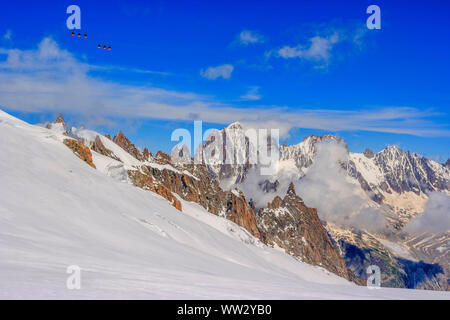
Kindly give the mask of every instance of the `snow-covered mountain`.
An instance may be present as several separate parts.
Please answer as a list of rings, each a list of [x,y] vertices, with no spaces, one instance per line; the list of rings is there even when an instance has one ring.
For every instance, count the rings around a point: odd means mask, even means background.
[[[390,146],[375,154],[369,148],[363,154],[350,152],[344,140],[333,135],[317,136],[313,135],[306,138],[296,145],[279,145],[279,162],[277,174],[270,177],[266,177],[259,175],[251,175],[250,165],[226,165],[226,157],[220,165],[212,165],[208,166],[224,187],[229,188],[239,187],[248,197],[254,197],[256,193],[245,193],[249,188],[253,190],[258,186],[261,192],[260,197],[266,199],[263,193],[274,192],[272,197],[285,193],[290,182],[298,180],[305,176],[312,165],[317,154],[317,148],[320,143],[333,141],[341,145],[348,152],[345,161],[340,161],[342,167],[367,196],[368,205],[379,207],[383,204],[383,210],[393,224],[398,223],[402,226],[408,222],[411,218],[423,212],[423,207],[430,193],[434,191],[450,193],[450,170],[447,165],[443,165],[414,153],[406,152],[395,146]],[[249,150],[256,150],[250,143],[239,123],[235,123],[220,131],[217,135],[229,144],[233,144],[232,150],[238,150],[237,155],[241,158],[249,157]],[[239,139],[236,139],[236,132],[240,132]],[[240,131],[232,130],[237,127]],[[242,163],[249,163],[247,159]],[[265,205],[267,201],[259,205]]]
[[[118,135],[113,139],[83,128],[73,128],[69,131],[54,130],[28,124],[0,111],[0,175],[2,179],[0,209],[0,298],[252,298],[256,299],[283,298],[449,298],[446,293],[391,289],[370,290],[358,286],[323,269],[295,259],[278,248],[271,248],[250,233],[251,221],[244,218],[253,212],[236,189],[230,192],[222,191],[207,179],[202,170],[194,168],[190,171],[173,165],[163,153],[153,155],[135,149],[126,137]],[[73,265],[82,267],[82,290],[66,289],[67,267]],[[208,212],[221,208],[221,203],[227,203],[228,210],[212,214]],[[287,208],[291,205],[290,198],[299,200],[291,195],[282,206]],[[302,204],[299,218],[309,210]],[[187,192],[195,185],[199,195]],[[314,228],[310,228],[308,237],[315,238]],[[321,233],[322,239],[328,242],[326,233]],[[278,222],[272,220],[270,226],[275,227]],[[314,243],[312,239],[304,239],[308,243]],[[335,250],[332,245],[326,250]],[[214,192],[219,196],[213,200]]]
[[[389,146],[375,155],[369,148],[363,154],[350,152],[344,140],[332,135],[318,136],[312,135],[296,145],[279,145],[279,159],[277,172],[269,177],[259,174],[259,165],[235,166],[234,170],[227,169],[225,174],[215,174],[224,189],[238,189],[261,210],[270,205],[275,197],[283,198],[290,183],[294,182],[297,192],[309,207],[317,207],[320,218],[329,222],[328,230],[336,242],[343,242],[340,247],[350,269],[357,273],[376,261],[380,261],[378,252],[381,246],[387,252],[385,268],[389,274],[385,279],[385,285],[396,285],[410,286],[411,281],[408,277],[417,277],[407,273],[411,269],[408,261],[400,263],[395,260],[403,258],[384,245],[389,242],[394,242],[398,248],[403,248],[416,258],[431,264],[420,270],[431,269],[430,265],[438,261],[443,268],[439,276],[432,274],[419,286],[431,289],[445,290],[449,285],[446,280],[450,275],[449,247],[442,244],[450,233],[433,233],[421,236],[415,234],[405,237],[402,230],[411,220],[423,213],[432,192],[450,194],[450,172],[449,167],[410,152],[406,152],[395,146]],[[355,246],[359,246],[363,250],[371,250],[372,254],[363,259],[356,256],[348,257]],[[362,238],[358,235],[365,231],[376,232],[378,240],[370,236]],[[219,133],[224,137],[228,134],[229,128],[236,125],[231,125]],[[448,225],[449,218],[445,218],[443,225]],[[355,268],[355,261],[364,261]],[[211,171],[216,171],[221,167],[216,165]],[[286,228],[287,219],[280,223]],[[429,241],[418,241],[425,236]],[[293,244],[286,245],[289,252]],[[246,139],[243,131],[241,141]],[[333,232],[342,228],[345,231]],[[354,235],[348,237],[347,231]]]

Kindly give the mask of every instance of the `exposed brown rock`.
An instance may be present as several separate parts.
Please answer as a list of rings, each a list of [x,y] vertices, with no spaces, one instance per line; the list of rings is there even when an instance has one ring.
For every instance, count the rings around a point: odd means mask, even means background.
[[[143,153],[142,153],[145,160],[149,160],[151,155],[148,149],[149,148],[144,148],[144,149]]]
[[[109,139],[110,140],[111,140],[111,136],[108,134],[106,134],[105,137]]]
[[[257,238],[260,238],[260,233],[257,224],[256,212],[246,201],[244,196],[237,197],[234,193],[230,192],[226,192],[226,217],[238,225],[244,228]]]
[[[143,162],[144,158],[140,151],[136,148],[134,144],[130,142],[130,140],[124,135],[122,131],[120,131],[115,137],[114,135],[113,141],[123,149],[129,153],[134,157],[139,160]]]
[[[161,151],[158,151],[155,156],[155,160],[159,163],[164,164],[169,164],[171,161],[171,159],[169,155]]]
[[[126,172],[134,185],[140,188],[147,190],[151,190],[154,188],[153,177],[142,173],[140,170],[130,170]]]
[[[91,147],[92,150],[103,155],[110,157],[118,161],[121,161],[113,152],[105,147],[99,136],[96,136],[96,138],[94,142]]]
[[[62,133],[67,134],[68,132],[68,130],[67,125],[61,113],[59,113],[59,114],[55,121],[46,125],[46,128],[50,129],[54,128],[54,126],[59,124],[63,126],[64,132]]]
[[[277,209],[281,206],[282,200],[279,196],[277,196],[273,199],[272,203],[268,203],[268,209]]]
[[[181,202],[173,194],[168,188],[163,185],[154,183],[153,177],[143,173],[139,170],[129,170],[128,173],[129,178],[132,180],[134,185],[143,189],[151,191],[156,193],[160,195],[166,199],[177,209],[181,211],[182,207]]]
[[[92,155],[89,148],[83,144],[83,142],[79,140],[69,139],[64,139],[64,144],[70,148],[77,156],[91,166],[91,167],[96,168],[92,160]]]
[[[375,157],[375,155],[372,150],[371,150],[367,148],[366,149],[364,152],[364,155],[368,158],[370,159]]]
[[[259,220],[259,228],[263,242],[270,245],[276,245],[284,249],[287,253],[300,258],[303,261],[310,264],[321,266],[331,272],[345,278],[360,283],[356,277],[347,267],[344,260],[328,235],[317,214],[317,210],[306,206],[301,198],[296,195],[294,185],[291,183],[284,199],[277,197],[264,209],[260,209],[258,214]]]
[[[173,194],[168,188],[163,185],[158,184],[158,185],[155,186],[155,192],[160,195],[162,196],[170,202],[174,207],[180,211],[182,211],[182,207],[181,203]]]
[[[53,123],[60,123],[64,125],[66,125],[66,123],[61,113],[60,112],[57,118]]]

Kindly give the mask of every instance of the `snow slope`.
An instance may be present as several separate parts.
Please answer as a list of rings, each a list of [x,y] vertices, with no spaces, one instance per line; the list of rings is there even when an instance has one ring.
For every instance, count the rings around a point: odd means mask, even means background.
[[[308,298],[357,299],[380,298],[435,298],[450,299],[449,293],[391,289],[370,290],[364,287],[359,287],[321,269],[298,261],[276,249],[268,248],[232,222],[210,214],[196,204],[183,202],[184,213],[179,212],[160,196],[116,180],[89,166],[79,159],[61,142],[64,137],[60,133],[25,123],[0,111],[0,298],[75,299],[131,298],[164,299],[209,299],[213,298],[236,299]],[[67,290],[66,285],[66,267],[77,264],[82,270],[82,290]]]

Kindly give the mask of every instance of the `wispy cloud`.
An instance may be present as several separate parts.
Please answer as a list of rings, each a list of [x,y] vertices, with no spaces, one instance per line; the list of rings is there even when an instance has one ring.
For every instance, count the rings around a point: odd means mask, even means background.
[[[426,204],[424,210],[423,214],[411,220],[405,228],[405,231],[409,232],[413,234],[430,233],[435,233],[446,232],[450,231],[450,221],[449,217],[450,207],[450,196],[444,193],[438,192],[434,192],[430,194],[429,199]]]
[[[8,41],[12,39],[12,30],[8,29],[3,36],[3,39]]]
[[[246,100],[254,101],[256,100],[260,100],[261,98],[259,91],[260,88],[257,86],[252,86],[254,87],[250,87],[246,94],[241,96],[241,99]]]
[[[286,46],[283,47],[277,51],[278,56],[287,59],[294,58],[298,58],[308,60],[320,61],[327,62],[330,58],[333,47],[339,40],[339,35],[335,33],[328,37],[324,37],[316,36],[310,39],[310,46],[298,45],[294,47]]]
[[[214,67],[209,67],[205,70],[201,70],[200,75],[201,73],[201,76],[210,80],[215,80],[220,77],[224,78],[225,79],[230,79],[234,68],[231,64],[226,64]]]
[[[296,59],[300,61],[310,62],[317,68],[327,67],[332,59],[338,56],[348,55],[349,53],[363,48],[364,38],[366,35],[366,30],[357,26],[348,26],[344,27],[333,26],[332,22],[331,25],[323,26],[317,26],[313,35],[294,45],[286,45],[266,52],[266,57],[276,57],[284,59]]]
[[[159,75],[164,76],[168,76],[173,75],[173,74],[169,72],[159,71],[144,69],[137,68],[124,66],[105,65],[99,66],[101,65],[89,65],[90,69],[105,72],[118,72],[127,73],[146,74]]]
[[[240,44],[246,46],[252,44],[262,43],[264,42],[264,38],[262,35],[255,31],[247,30],[242,30],[239,35],[238,39]]]
[[[10,49],[0,49],[0,104],[0,108],[28,112],[61,112],[87,118],[161,119],[170,120],[190,120],[197,119],[208,122],[226,125],[235,121],[239,121],[249,126],[265,128],[279,128],[282,134],[287,134],[292,127],[328,130],[333,132],[340,131],[370,131],[396,133],[423,136],[450,136],[450,129],[448,125],[438,125],[432,119],[438,119],[442,115],[431,110],[406,107],[381,107],[376,109],[334,110],[328,109],[298,108],[262,105],[249,108],[223,103],[209,96],[196,93],[171,90],[146,85],[138,86],[105,79],[98,75],[91,75],[92,67],[88,64],[79,61],[69,52],[60,48],[55,41],[45,38],[36,49],[30,50]]]

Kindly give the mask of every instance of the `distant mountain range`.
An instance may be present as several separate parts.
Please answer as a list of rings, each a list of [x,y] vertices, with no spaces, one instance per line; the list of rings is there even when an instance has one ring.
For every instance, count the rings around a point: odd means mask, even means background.
[[[66,143],[79,157],[106,174],[120,181],[127,181],[141,188],[160,194],[178,209],[183,210],[179,198],[197,203],[210,212],[234,222],[267,245],[279,248],[302,261],[319,266],[356,283],[363,284],[366,276],[365,269],[374,263],[382,268],[382,282],[384,286],[448,290],[450,285],[450,233],[409,234],[403,230],[410,220],[422,214],[430,194],[436,192],[450,194],[450,163],[441,164],[410,152],[406,152],[395,146],[388,147],[376,154],[368,149],[362,154],[350,152],[344,140],[335,136],[309,136],[297,145],[278,145],[269,136],[267,140],[280,153],[277,173],[269,177],[258,174],[259,164],[252,164],[249,158],[252,152],[261,152],[246,135],[242,124],[234,123],[207,138],[204,144],[197,149],[193,159],[187,145],[174,148],[170,156],[160,151],[153,155],[147,150],[140,150],[121,132],[112,138],[83,128],[68,128],[61,115],[55,122],[48,124],[47,128],[61,132],[78,143]],[[234,150],[232,163],[224,156],[222,160],[211,146],[214,142]],[[374,229],[375,221],[360,218],[367,212],[377,219],[384,219],[384,226]],[[364,221],[359,224],[353,222],[359,220]]]

